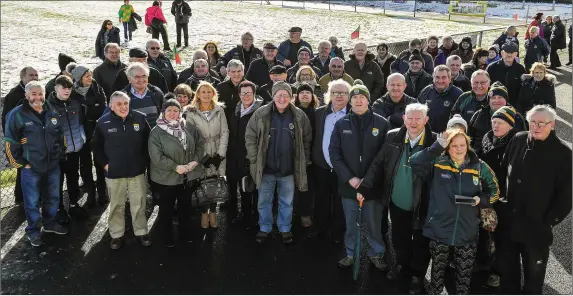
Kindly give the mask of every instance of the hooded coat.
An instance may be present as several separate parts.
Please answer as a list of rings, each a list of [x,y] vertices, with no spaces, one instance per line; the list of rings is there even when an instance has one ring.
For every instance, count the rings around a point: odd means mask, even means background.
[[[547,104],[556,109],[556,102],[555,85],[557,81],[556,77],[553,74],[546,73],[544,79],[538,82],[529,74],[525,74],[521,76],[522,85],[520,98],[516,107],[520,113],[525,114],[536,105],[540,105]]]

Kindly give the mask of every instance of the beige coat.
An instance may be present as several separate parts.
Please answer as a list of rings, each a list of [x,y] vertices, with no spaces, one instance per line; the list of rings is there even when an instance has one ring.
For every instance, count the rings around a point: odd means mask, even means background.
[[[185,108],[185,115],[188,126],[191,130],[193,127],[197,129],[204,140],[204,155],[212,157],[218,155],[226,158],[226,154],[228,145],[229,131],[223,107],[224,105],[220,103],[217,103],[211,113],[209,121],[202,112],[198,108],[198,106],[190,105]],[[205,169],[206,176],[211,176],[216,175],[225,176],[226,160],[223,160],[217,170],[213,165]]]

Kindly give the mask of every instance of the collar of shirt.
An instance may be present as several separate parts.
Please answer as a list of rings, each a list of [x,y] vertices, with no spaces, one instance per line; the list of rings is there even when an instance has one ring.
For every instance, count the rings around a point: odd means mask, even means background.
[[[405,141],[404,143],[409,143],[411,148],[414,148],[414,146],[418,145],[422,146],[424,142],[425,132],[425,128],[415,139],[411,139],[409,138],[409,134],[410,133],[406,132]]]
[[[146,96],[148,89],[146,88],[144,93],[142,94],[135,93],[137,92],[135,90],[132,85],[131,87],[131,91],[130,89],[131,94],[132,94],[136,97],[140,99],[144,98]]]
[[[347,112],[347,108],[345,107],[341,109],[341,110],[337,112],[335,111],[333,106],[331,104],[331,109],[333,114],[338,115],[342,115],[342,116],[346,115]]]

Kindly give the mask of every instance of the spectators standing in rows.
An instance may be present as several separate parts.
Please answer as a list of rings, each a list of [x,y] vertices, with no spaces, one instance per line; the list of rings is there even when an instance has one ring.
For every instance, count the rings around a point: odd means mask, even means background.
[[[437,36],[433,35],[430,35],[426,40],[427,45],[426,46],[423,51],[423,52],[428,54],[431,56],[434,63],[434,67],[440,65],[445,64],[446,62],[446,56],[444,52],[438,48],[438,42],[439,40]]]
[[[312,164],[312,171],[314,176],[315,188],[314,226],[309,234],[309,238],[320,237],[328,235],[334,243],[341,243],[344,230],[344,216],[342,206],[341,196],[338,192],[338,176],[332,165],[329,148],[332,133],[336,122],[345,116],[350,112],[349,97],[349,93],[351,86],[345,80],[337,79],[328,83],[328,87],[324,99],[325,105],[318,108],[315,112],[315,122],[313,126]],[[330,66],[337,60],[333,59]]]
[[[413,55],[415,50],[417,50],[417,54],[421,56],[423,60],[423,68],[428,74],[432,73],[434,68],[433,61],[432,57],[428,54],[421,52],[422,48],[422,41],[418,39],[414,39],[409,42],[409,49],[403,51],[399,54],[397,58],[391,65],[391,72],[393,73],[398,72],[404,75],[408,71],[409,67],[410,56]]]
[[[226,155],[228,146],[229,130],[224,110],[224,104],[218,102],[218,95],[214,86],[206,81],[201,81],[197,87],[193,102],[186,109],[186,119],[189,126],[197,129],[204,142],[204,154],[202,159],[205,170],[201,178],[225,176],[226,168]],[[201,227],[205,229],[209,227],[217,228],[216,203],[210,203],[201,207]]]
[[[142,246],[151,246],[151,240],[148,234],[147,219],[145,214],[146,206],[147,185],[144,173],[149,162],[148,141],[150,130],[145,114],[130,108],[130,97],[123,92],[116,91],[110,97],[110,107],[111,111],[105,114],[98,120],[91,144],[94,154],[95,161],[106,170],[106,181],[110,202],[108,225],[111,237],[110,248],[114,250],[120,249],[124,242],[125,226],[125,211],[126,199],[129,199],[132,223],[134,233],[139,239]]]
[[[105,20],[103,23],[101,28],[97,36],[95,43],[95,55],[105,62],[105,54],[104,47],[109,43],[113,43],[120,44],[120,29],[114,26],[111,20]]]
[[[322,91],[326,91],[330,82],[336,80],[341,79],[345,81],[350,84],[353,84],[354,79],[344,71],[344,61],[339,57],[331,58],[329,66],[329,72],[322,76],[318,81],[319,86]]]
[[[225,115],[228,122],[231,118],[232,114],[235,112],[235,108],[240,102],[239,89],[239,85],[244,79],[245,75],[244,66],[242,62],[238,59],[234,59],[229,61],[227,65],[228,71],[228,79],[218,84],[216,88],[218,95],[218,101],[225,105]]]
[[[463,63],[469,63],[472,59],[474,55],[472,41],[471,37],[467,36],[467,37],[462,38],[458,49],[451,52],[451,55],[457,55],[461,58]]]
[[[239,60],[243,63],[244,67],[244,73],[248,72],[250,65],[254,60],[259,59],[263,57],[263,52],[258,48],[254,46],[254,37],[251,32],[246,32],[241,35],[241,44],[227,52],[220,58],[218,63],[219,71],[222,77],[227,76],[227,65],[230,60],[234,59]]]
[[[286,72],[287,71],[285,67],[281,65],[276,65],[269,70],[269,74],[270,80],[268,83],[257,89],[257,94],[263,99],[263,103],[266,104],[273,101],[272,90],[273,84],[280,81],[282,82],[286,82],[287,75]]]
[[[465,121],[469,122],[476,111],[488,105],[488,93],[490,82],[489,74],[483,70],[474,71],[471,77],[472,90],[462,93],[455,103],[451,111],[451,115],[456,114],[460,114]]]
[[[261,87],[271,81],[271,79],[269,76],[269,72],[274,66],[278,65],[283,66],[282,62],[277,59],[277,48],[274,44],[270,43],[266,43],[263,48],[263,57],[252,62],[246,75],[246,79],[253,82],[259,87]]]
[[[536,106],[526,114],[530,132],[518,132],[508,145],[501,164],[503,172],[499,174],[499,180],[507,180],[507,192],[505,198],[504,209],[498,212],[499,225],[503,225],[504,231],[497,234],[502,240],[497,246],[497,253],[501,283],[501,292],[505,294],[541,294],[544,282],[549,255],[549,248],[553,241],[552,229],[564,220],[570,212],[572,207],[571,174],[571,148],[556,135],[554,129],[557,115],[554,109],[545,105]],[[525,279],[523,288],[521,284],[521,267],[524,271]],[[541,172],[536,175],[531,172]]]
[[[501,59],[499,53],[499,47],[498,49],[497,45],[491,45],[488,50],[488,52],[487,65],[488,65]]]
[[[446,66],[451,69],[452,77],[452,84],[460,89],[465,92],[471,90],[472,86],[471,85],[470,78],[466,77],[464,71],[461,70],[462,65],[462,61],[460,57],[456,55],[450,55],[446,60]]]
[[[124,38],[124,43],[126,43],[132,40],[132,32],[129,28],[129,24],[131,17],[131,15],[136,12],[135,11],[129,0],[123,0],[124,3],[120,8],[118,13],[119,17],[119,22],[123,24]]]
[[[558,82],[554,75],[547,73],[547,69],[541,62],[535,62],[532,66],[529,74],[523,74],[521,78],[522,82],[520,98],[516,108],[520,113],[525,114],[536,105],[550,105],[553,109],[557,108],[556,101],[555,84]]]
[[[61,235],[67,234],[68,230],[56,222],[56,216],[60,202],[59,193],[60,174],[59,159],[63,157],[66,149],[64,135],[61,124],[60,115],[45,102],[43,85],[33,79],[25,85],[25,102],[15,108],[8,114],[5,135],[5,151],[10,164],[17,169],[21,169],[21,183],[25,184],[22,188],[25,215],[28,224],[25,229],[27,237],[33,247],[43,246],[41,232],[55,233]]]
[[[519,33],[516,28],[515,26],[511,25],[507,27],[506,31],[501,34],[494,42],[493,44],[497,44],[499,48],[503,50],[503,46],[506,44],[513,43],[516,45],[517,49],[516,53],[517,53],[516,57],[519,57],[519,41],[517,37]]]
[[[542,23],[543,12],[539,12],[534,15],[532,22],[529,25],[526,31],[525,36],[525,40],[530,40],[528,39],[532,38],[531,33],[531,28],[533,27],[537,27],[538,29],[538,36],[542,38],[543,40],[544,36],[544,35]]]
[[[386,250],[383,238],[381,222],[383,206],[380,198],[374,193],[358,193],[358,188],[370,165],[383,144],[390,126],[387,120],[371,111],[369,106],[370,102],[370,93],[366,87],[356,80],[354,86],[350,89],[349,100],[353,111],[335,123],[330,142],[329,150],[331,162],[338,177],[338,192],[342,197],[342,204],[346,223],[345,244],[345,257],[338,261],[339,266],[345,268],[353,266],[356,243],[356,236],[360,235],[357,221],[360,203],[363,213],[363,220],[358,222],[366,224],[369,248],[367,254],[371,263],[380,271],[387,271],[388,266],[383,257]]]
[[[530,71],[533,64],[537,62],[543,62],[544,57],[549,56],[549,46],[545,42],[539,35],[539,28],[535,26],[530,28],[530,38],[525,41],[525,53],[524,62],[526,71]]]
[[[390,65],[396,60],[396,56],[389,52],[389,48],[387,44],[385,43],[379,43],[376,48],[377,51],[377,55],[374,61],[377,63],[381,70],[384,76],[382,76],[386,79],[387,79],[391,73]]]
[[[38,71],[32,67],[26,66],[20,72],[20,80],[19,84],[12,88],[4,98],[1,121],[1,127],[5,137],[8,131],[8,125],[7,117],[8,113],[18,106],[27,101],[26,98],[25,86],[32,81],[38,81]],[[16,180],[14,190],[15,202],[20,204],[23,200],[23,196],[21,184],[21,179],[22,167],[16,168]]]
[[[181,108],[185,108],[190,103],[193,98],[194,93],[193,92],[189,85],[183,84],[179,84],[175,89],[173,93],[174,93],[175,96],[181,107]]]
[[[105,205],[109,202],[109,198],[106,192],[105,173],[104,168],[97,164],[95,165],[97,180],[98,181],[94,183],[92,169],[92,151],[90,143],[98,119],[103,115],[107,105],[106,101],[106,96],[103,89],[93,77],[92,71],[85,65],[77,65],[72,71],[73,83],[73,91],[69,100],[71,104],[75,100],[81,102],[84,114],[83,119],[83,123],[86,139],[79,154],[80,173],[87,195],[86,205],[89,207],[95,206],[96,198],[96,188],[97,190],[98,200],[101,205]]]
[[[175,17],[177,40],[176,47],[178,48],[182,46],[181,39],[181,35],[183,31],[183,35],[185,47],[189,47],[189,43],[188,28],[189,20],[192,15],[192,11],[188,3],[183,0],[174,0],[171,7],[171,14]]]
[[[354,45],[353,54],[349,54],[349,59],[345,63],[345,71],[355,80],[360,79],[367,88],[368,88],[369,92],[373,98],[378,98],[382,96],[384,92],[384,77],[380,68],[376,62],[374,54],[368,52],[366,43],[362,42],[359,42]]]
[[[468,131],[469,137],[470,135],[472,148],[476,153],[480,153],[481,149],[482,140],[485,134],[492,129],[491,120],[492,115],[500,108],[506,106],[512,107],[508,102],[508,90],[501,83],[496,82],[491,85],[488,95],[488,105],[481,108],[474,114],[469,122]],[[510,117],[514,119],[514,126],[517,131],[527,130],[527,123],[521,114],[516,111],[514,116]]]
[[[553,16],[554,25],[550,41],[550,46],[551,50],[550,55],[550,62],[551,64],[549,68],[550,69],[554,70],[561,66],[561,64],[557,50],[561,49],[565,49],[567,47],[566,42],[566,31],[565,26],[558,15]]]
[[[156,87],[148,83],[149,72],[149,68],[145,65],[141,63],[131,63],[126,72],[130,83],[122,91],[130,97],[129,105],[132,110],[137,111],[145,115],[147,121],[152,128],[154,127],[157,119],[161,112],[161,107],[163,104],[163,97],[164,95],[162,91]]]
[[[432,75],[428,73],[424,70],[424,59],[417,49],[412,52],[409,58],[409,68],[406,72],[404,76],[405,76],[407,86],[405,92],[408,95],[414,98],[417,98],[421,90],[432,83]]]
[[[345,59],[344,54],[341,47],[338,46],[338,41],[337,37],[333,36],[330,36],[328,40],[331,44],[331,50],[330,54],[331,58],[338,57],[342,59],[344,61]]]
[[[299,68],[295,76],[295,82],[292,84],[293,92],[299,93],[295,90],[303,83],[307,83],[313,90],[313,94],[322,100],[323,94],[322,90],[318,84],[318,77],[311,67],[307,65]],[[296,93],[294,97],[296,98]]]
[[[404,93],[406,86],[406,81],[404,76],[399,73],[393,73],[388,78],[386,83],[387,93],[372,104],[372,111],[386,119],[390,125],[390,129],[399,128],[404,124],[403,118],[407,105],[418,102],[415,98],[411,97]]]
[[[473,73],[478,70],[484,70],[488,67],[487,61],[488,55],[489,57],[489,52],[486,50],[482,48],[476,48],[476,49],[470,62],[466,63],[462,65],[462,69],[465,76],[469,79],[471,79]]]
[[[301,39],[302,28],[298,27],[293,27],[289,29],[289,39],[281,42],[278,48],[278,54],[277,59],[282,63],[288,68],[292,67],[297,59],[298,59],[299,51],[302,47],[306,47],[309,51],[310,58],[313,56],[312,48],[309,43]]]
[[[428,115],[430,119],[429,121],[433,131],[437,132],[441,132],[445,131],[450,114],[454,104],[462,93],[462,91],[457,87],[451,84],[451,72],[449,68],[444,65],[440,65],[435,68],[433,74],[433,84],[426,86],[420,93],[417,98],[420,103],[425,104],[429,107]]]
[[[301,66],[307,66],[311,67],[315,74],[315,76],[321,77],[322,73],[319,68],[315,67],[310,64],[312,55],[312,51],[308,47],[302,46],[299,50],[296,64],[288,68],[287,73],[287,82],[293,85],[296,81],[296,75]]]
[[[218,62],[222,55],[220,53],[217,45],[215,42],[209,41],[204,45],[203,49],[207,54],[207,61],[209,65],[209,68],[218,72],[217,66]]]
[[[386,277],[391,280],[399,279],[405,276],[410,277],[410,283],[409,294],[414,295],[422,294],[424,279],[430,260],[427,238],[422,235],[422,228],[426,217],[428,206],[428,186],[425,178],[415,177],[409,164],[410,156],[430,146],[436,138],[428,123],[427,106],[419,103],[413,103],[406,106],[402,119],[404,125],[389,131],[384,144],[371,164],[358,190],[365,189],[382,189],[382,205],[386,212],[389,206],[392,221],[392,241],[396,255],[396,264]],[[402,75],[398,72],[391,75]],[[400,76],[395,76],[397,80]]]
[[[278,185],[277,193],[278,197],[278,213],[277,224],[283,243],[292,244],[293,236],[291,232],[293,208],[293,200],[295,189],[303,192],[308,190],[307,175],[307,166],[310,161],[310,145],[312,137],[312,130],[307,116],[290,102],[293,96],[291,86],[284,82],[278,82],[273,85],[272,92],[274,101],[260,108],[253,114],[246,127],[245,144],[250,165],[250,173],[258,190],[259,231],[256,236],[257,242],[262,243],[269,238],[273,226],[272,202],[275,195],[275,189]]]
[[[177,200],[178,229],[180,241],[191,243],[191,215],[192,211],[191,200],[188,195],[197,187],[196,180],[202,176],[203,167],[200,163],[204,154],[204,141],[196,128],[186,127],[186,121],[182,117],[182,109],[179,103],[172,98],[164,102],[162,106],[162,112],[155,127],[151,130],[148,143],[148,147],[150,159],[150,175],[160,193],[159,206],[159,219],[160,229],[164,244],[168,247],[173,247],[175,244],[173,232],[173,226],[174,205]]]
[[[169,91],[173,91],[176,85],[177,81],[177,73],[174,69],[169,57],[165,56],[165,54],[161,52],[160,41],[156,39],[151,39],[146,42],[146,49],[148,54],[147,63],[149,67],[154,68],[160,72],[163,76],[167,85]]]
[[[215,77],[211,75],[209,65],[207,60],[203,59],[198,59],[193,62],[193,73],[189,79],[185,83],[190,86],[192,90],[196,92],[198,87],[200,83],[204,81],[209,83],[215,87],[221,82]]]
[[[318,56],[313,57],[310,62],[310,65],[319,69],[320,73],[318,77],[320,77],[326,73],[328,73],[328,71],[329,67],[328,67],[331,60],[330,54],[331,50],[332,47],[330,42],[325,40],[324,40],[319,43],[318,49],[319,51],[317,55]]]
[[[120,91],[124,89],[130,82],[130,81],[126,73],[128,66],[134,63],[142,63],[148,70],[148,83],[160,89],[164,93],[170,92],[165,79],[161,73],[156,69],[152,67],[148,67],[148,55],[147,51],[143,48],[136,47],[129,50],[129,63],[126,67],[119,71],[116,77],[112,87],[116,91]]]
[[[239,189],[241,197],[241,215],[236,217],[241,222],[247,230],[254,228],[258,219],[258,210],[257,212],[258,196],[256,190],[249,191],[243,185],[243,178],[251,179],[249,171],[249,163],[247,159],[247,152],[245,144],[245,135],[248,122],[253,115],[263,104],[262,99],[256,95],[256,85],[249,81],[243,81],[238,85],[240,101],[236,106],[233,114],[228,121],[229,131],[229,142],[227,152],[227,179],[230,189],[230,197],[233,193],[232,190],[237,190],[230,187],[232,180],[237,180],[240,184]],[[238,207],[232,201],[229,208],[233,211]],[[228,216],[234,218],[232,211]]]
[[[159,1],[153,1],[152,6],[146,9],[145,20],[146,26],[151,27],[152,37],[154,39],[158,39],[160,34],[161,34],[163,42],[164,51],[171,51],[166,28],[167,22],[162,9]]]
[[[524,66],[518,63],[515,58],[518,56],[518,46],[514,43],[504,44],[502,48],[502,59],[489,65],[486,69],[490,76],[491,83],[495,82],[499,82],[506,87],[509,95],[509,104],[513,106],[517,106],[519,101],[521,86],[521,76],[526,73]]]
[[[55,81],[55,79],[61,75],[66,75],[70,77],[71,77],[70,71],[66,71],[66,67],[71,63],[76,63],[76,60],[69,56],[65,54],[61,53],[59,53],[58,58],[58,63],[60,70],[60,72],[53,78],[46,83],[45,94],[47,96],[54,91]]]
[[[438,48],[443,51],[446,57],[446,58],[450,56],[452,51],[457,50],[458,48],[458,44],[454,41],[452,37],[448,35],[442,37],[442,45]]]
[[[121,49],[118,43],[108,43],[104,48],[104,52],[105,58],[101,64],[96,67],[93,71],[93,77],[103,89],[107,99],[113,92],[113,86],[117,76],[121,70],[128,66],[120,61],[120,57]]]

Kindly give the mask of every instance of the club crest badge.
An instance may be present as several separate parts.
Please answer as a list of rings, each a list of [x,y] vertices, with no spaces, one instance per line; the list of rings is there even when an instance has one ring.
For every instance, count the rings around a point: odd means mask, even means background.
[[[135,131],[139,131],[140,129],[140,128],[139,124],[133,124],[133,125]]]
[[[357,89],[354,90],[354,95],[357,95],[361,92]]]
[[[294,124],[293,123],[289,123],[289,129],[292,130],[294,129]]]
[[[444,101],[443,105],[446,107],[449,107],[450,105],[450,101]]]
[[[54,125],[56,125],[58,121],[57,120],[54,116],[52,119],[51,117],[51,123]]]
[[[473,176],[473,181],[474,185],[478,186],[477,185],[479,184],[479,180],[478,176]]]
[[[374,136],[378,136],[379,132],[379,129],[377,128],[373,128],[372,131],[372,135]]]

